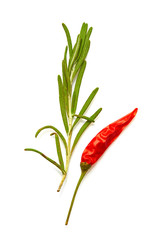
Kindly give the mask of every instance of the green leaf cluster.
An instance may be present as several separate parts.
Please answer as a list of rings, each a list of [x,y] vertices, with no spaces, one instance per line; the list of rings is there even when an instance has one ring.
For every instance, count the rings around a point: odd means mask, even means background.
[[[83,23],[77,38],[76,42],[73,47],[71,38],[70,33],[66,25],[63,23],[62,25],[64,29],[66,35],[67,41],[68,46],[65,49],[64,60],[63,58],[62,65],[62,70],[63,82],[60,77],[59,75],[58,77],[59,95],[59,99],[62,118],[67,135],[69,130],[68,125],[66,120],[68,115],[69,118],[69,107],[68,99],[70,96],[71,106],[71,112],[72,116],[75,116],[78,102],[79,94],[83,76],[86,68],[86,59],[90,46],[90,38],[92,31],[92,27],[88,28],[88,24],[87,23]],[[76,121],[75,120],[74,126],[76,125],[80,118],[86,119],[87,121],[87,117],[82,115],[86,111],[98,90],[98,88],[96,88],[93,92],[91,96],[86,101],[80,113],[78,114],[79,116]],[[69,58],[67,62],[67,50],[69,47]],[[73,82],[74,80],[75,82],[73,91],[72,92]]]

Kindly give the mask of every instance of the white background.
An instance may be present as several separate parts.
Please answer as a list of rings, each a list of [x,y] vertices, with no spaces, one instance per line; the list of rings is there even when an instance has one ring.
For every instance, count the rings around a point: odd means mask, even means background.
[[[1,141],[0,162],[0,240],[27,240],[76,239],[141,240],[160,239],[160,149],[159,145],[160,125],[160,97],[159,93],[160,69],[160,2],[155,0],[115,1],[83,1],[52,1],[31,0],[25,1],[0,1],[0,113],[0,137]],[[61,23],[63,22],[68,26],[74,43],[84,21],[93,27],[90,51],[87,60],[87,66],[81,88],[78,107],[78,111],[91,91],[98,86],[99,91],[87,114],[89,116],[100,107],[104,108],[94,124],[87,129],[76,148],[71,161],[67,180],[60,193],[56,193],[61,177],[60,172],[51,164],[36,153],[24,152],[23,148],[30,147],[40,150],[57,161],[54,137],[49,136],[50,131],[43,131],[36,140],[34,136],[36,130],[44,125],[51,124],[58,128],[64,133],[59,107],[57,81],[57,75],[61,73],[61,62],[66,44],[66,39]],[[104,127],[133,110],[135,106],[139,108],[137,116],[130,125],[107,151],[96,165],[85,178],[79,189],[68,226],[64,225],[73,192],[80,174],[80,169],[79,165],[82,152],[90,140]],[[82,121],[75,131],[81,126]]]

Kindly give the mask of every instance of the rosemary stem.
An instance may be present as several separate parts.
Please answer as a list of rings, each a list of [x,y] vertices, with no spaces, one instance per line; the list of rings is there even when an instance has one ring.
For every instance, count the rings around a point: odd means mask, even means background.
[[[64,173],[59,186],[57,192],[59,192],[62,186],[67,174],[68,169],[71,156],[71,145],[72,129],[72,120],[71,105],[71,97],[69,93],[68,96],[68,105],[69,109],[68,120],[69,126],[68,139],[67,148],[66,159],[65,174]]]
[[[86,173],[86,171],[82,171],[82,173],[81,174],[78,182],[76,188],[74,192],[70,206],[67,217],[65,224],[66,225],[67,225],[69,220],[72,209],[74,202],[77,192],[82,180],[84,177]]]
[[[66,175],[65,173],[62,177],[61,181],[57,190],[57,192],[59,192],[61,188],[66,177]]]

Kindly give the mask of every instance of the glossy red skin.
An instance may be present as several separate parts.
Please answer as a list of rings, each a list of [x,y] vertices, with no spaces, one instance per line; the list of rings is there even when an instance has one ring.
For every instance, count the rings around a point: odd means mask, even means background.
[[[138,110],[138,108],[135,108],[133,111],[120,119],[112,123],[100,131],[91,141],[87,146],[83,152],[82,155],[81,159],[81,163],[84,162],[89,164],[92,165],[98,160],[105,151],[111,144],[120,134],[124,129],[132,120],[135,116]]]

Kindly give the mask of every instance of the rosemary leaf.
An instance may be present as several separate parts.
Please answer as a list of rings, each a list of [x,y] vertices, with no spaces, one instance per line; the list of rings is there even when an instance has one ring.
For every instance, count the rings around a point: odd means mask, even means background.
[[[89,96],[83,106],[78,115],[83,115],[91,103],[99,89],[100,88],[95,88]],[[80,119],[78,117],[74,122],[72,128],[73,129]]]
[[[85,57],[85,59],[88,53],[88,50],[87,53],[84,52],[86,52],[86,48],[88,48],[88,43],[90,46],[89,39],[90,37],[93,29],[91,26],[88,31],[89,32],[87,32],[88,25],[86,24],[87,26],[83,27],[81,34],[83,35],[81,35],[82,41],[81,48],[79,52],[79,57],[83,58],[84,55]]]
[[[70,74],[73,65],[76,59],[77,58],[81,43],[81,37],[82,36],[78,35],[76,43],[74,48],[73,53],[70,59],[69,68],[69,72]]]
[[[72,55],[72,44],[71,37],[69,31],[67,27],[63,22],[62,25],[65,32],[67,39],[69,50],[69,54],[71,58]]]
[[[64,98],[65,98],[64,93],[64,91],[61,77],[59,76],[61,75],[58,75],[58,79],[59,93],[59,99],[61,112],[62,118],[66,132],[67,134],[68,132],[68,123],[66,113],[65,103]]]
[[[88,41],[91,35],[93,29],[94,28],[90,27],[86,35],[85,43]]]
[[[90,47],[90,40],[88,40],[84,47],[84,48],[80,57],[75,67],[74,72],[72,75],[72,79],[74,79],[75,76],[82,64],[86,58],[87,55]]]
[[[81,48],[80,46],[79,57],[81,55],[84,45],[86,37],[87,30],[88,28],[88,24],[84,23],[83,23],[81,28],[80,35],[82,39]]]
[[[81,37],[82,39],[85,38],[86,32],[87,32],[88,24],[85,23],[85,21],[82,25],[80,32]]]
[[[36,132],[35,137],[37,137],[42,130],[50,128],[48,129],[52,129],[58,134],[62,141],[65,147],[66,151],[67,154],[67,143],[62,133],[55,127],[51,125],[46,125],[48,126],[45,126],[41,128]]]
[[[68,46],[66,46],[64,54],[64,59],[67,63],[67,56]]]
[[[57,153],[60,165],[63,170],[64,170],[64,164],[62,154],[60,145],[59,138],[57,134],[55,134],[55,138],[56,144]]]
[[[77,118],[81,118],[91,122],[94,122],[94,120],[86,116],[82,115],[75,114],[72,116],[76,116]]]
[[[47,160],[53,164],[61,170],[63,174],[65,174],[65,170],[63,169],[62,168],[60,165],[50,158],[45,155],[41,152],[35,149],[29,148],[23,149],[26,151],[31,151],[35,152],[39,154]]]
[[[84,123],[77,134],[75,138],[72,146],[71,153],[72,153],[74,149],[80,138],[84,132],[88,127],[91,123],[92,122],[88,121]],[[94,120],[99,114],[102,110],[102,108],[99,108],[90,118]]]
[[[65,78],[65,82],[67,83],[65,83],[67,88],[68,93],[71,95],[71,84],[68,70],[66,61],[64,59],[62,62],[62,66],[63,78]]]
[[[66,45],[64,56],[64,58],[62,62],[62,70],[63,82],[64,92],[65,100],[64,98],[65,102],[65,105],[67,113],[68,117],[69,116],[69,112],[68,97],[68,91],[71,92],[71,85],[70,81],[69,74],[67,66],[67,51],[68,47]]]
[[[71,111],[73,115],[76,111],[77,105],[79,94],[79,92],[83,76],[86,66],[86,61],[84,61],[84,63],[82,65],[80,70],[76,81],[74,90],[72,100],[72,104]]]
[[[63,83],[64,97],[65,106],[68,117],[69,116],[69,112],[68,97],[68,85],[66,75],[65,73],[64,60],[62,62],[62,69]]]

